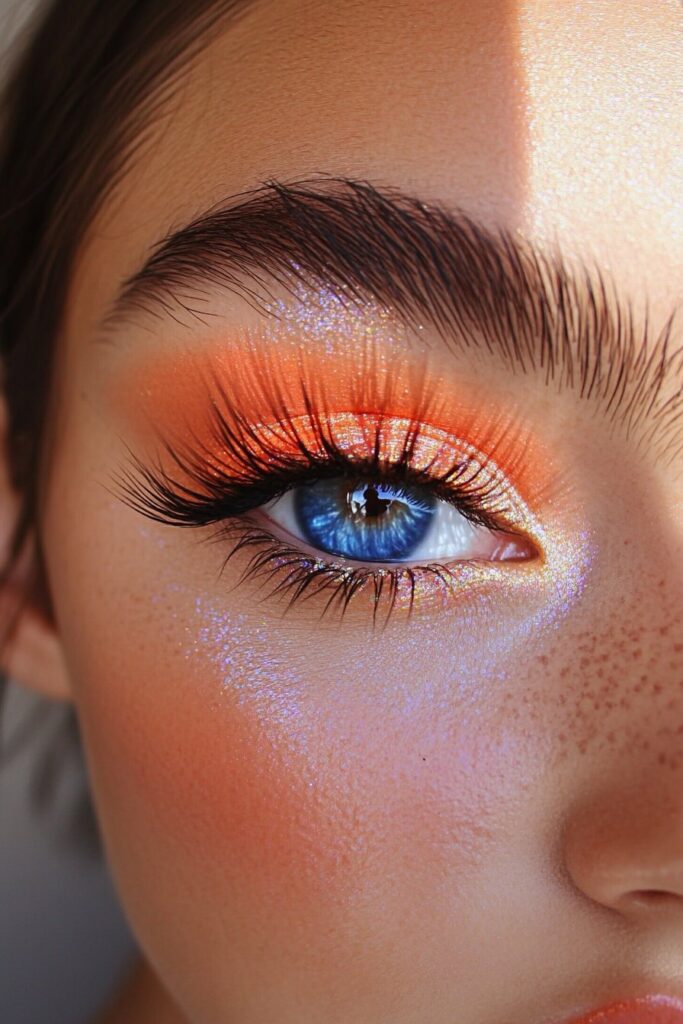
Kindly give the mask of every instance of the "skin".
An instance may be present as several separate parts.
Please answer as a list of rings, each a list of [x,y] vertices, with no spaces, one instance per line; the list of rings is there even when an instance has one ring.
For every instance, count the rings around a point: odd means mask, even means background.
[[[108,859],[144,956],[138,972],[105,1017],[107,1022],[339,1024],[542,1024],[644,991],[673,991],[683,975],[683,537],[681,460],[658,461],[570,393],[555,399],[540,383],[493,370],[490,380],[469,382],[525,418],[541,446],[552,452],[566,487],[538,512],[577,587],[566,584],[561,608],[533,580],[520,600],[504,587],[373,635],[360,612],[339,630],[306,612],[257,603],[253,585],[231,590],[238,568],[217,580],[218,554],[183,531],[145,521],[100,486],[140,434],[132,411],[118,399],[143,362],[216,342],[216,332],[237,330],[240,304],[215,296],[220,325],[129,327],[110,347],[93,346],[92,334],[122,280],[137,269],[156,239],[216,201],[271,177],[287,180],[323,171],[386,182],[520,232],[543,246],[557,237],[565,253],[595,256],[638,301],[647,293],[654,323],[664,322],[677,298],[683,252],[677,98],[680,93],[679,9],[675,2],[574,5],[547,2],[384,4],[283,0],[259,5],[205,47],[129,171],[92,226],[75,267],[54,380],[43,472],[40,526],[53,616],[26,618],[9,656],[19,679],[76,704]]]

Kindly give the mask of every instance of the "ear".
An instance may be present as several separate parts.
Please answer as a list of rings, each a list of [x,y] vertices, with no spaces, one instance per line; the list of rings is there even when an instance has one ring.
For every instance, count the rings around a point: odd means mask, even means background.
[[[0,666],[10,678],[53,699],[68,700],[71,696],[71,687],[60,641],[56,628],[42,568],[35,556],[35,543],[31,542],[21,554],[8,577],[0,575],[0,638],[4,636],[4,643],[0,649]],[[7,411],[5,397],[0,394],[0,569],[5,567],[14,526],[20,509],[20,498],[10,485],[7,439]]]

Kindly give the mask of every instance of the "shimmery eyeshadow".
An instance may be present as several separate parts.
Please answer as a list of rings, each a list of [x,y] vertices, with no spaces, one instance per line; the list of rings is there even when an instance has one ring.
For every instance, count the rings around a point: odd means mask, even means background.
[[[257,427],[301,416],[312,403],[316,415],[323,421],[346,414],[349,430],[352,417],[374,414],[399,421],[417,420],[426,436],[441,431],[478,450],[498,465],[534,509],[561,491],[565,481],[552,456],[529,429],[487,391],[485,395],[460,381],[456,388],[448,378],[431,372],[428,366],[396,356],[390,359],[380,346],[372,344],[363,363],[362,353],[338,353],[333,359],[321,359],[318,345],[300,351],[284,343],[268,345],[261,336],[253,334],[233,336],[202,350],[142,357],[121,380],[116,399],[124,408],[127,418],[145,439],[194,444],[198,438],[209,451],[213,443],[211,409],[218,407],[223,418],[231,419],[231,407]]]
[[[595,554],[590,536],[584,532],[565,542],[556,538],[549,545],[549,555],[543,566],[515,580],[515,570],[501,571],[489,566],[462,566],[463,603],[435,611],[432,591],[440,585],[428,578],[420,582],[416,599],[416,614],[388,632],[371,633],[359,627],[356,640],[349,639],[350,650],[359,643],[358,655],[335,665],[334,671],[323,683],[332,710],[335,704],[334,690],[357,687],[359,673],[368,680],[383,680],[376,692],[371,685],[364,688],[365,697],[381,705],[389,699],[392,714],[410,714],[427,705],[446,707],[456,691],[466,704],[470,687],[477,694],[484,663],[489,682],[505,678],[514,663],[513,653],[531,641],[538,642],[566,618],[586,586]],[[289,635],[288,622],[259,614],[256,607],[243,612],[227,611],[221,598],[214,594],[195,599],[195,621],[184,623],[186,658],[208,657],[218,670],[221,683],[239,698],[261,707],[278,722],[297,720],[309,684],[309,649],[278,645],[273,630],[280,638]],[[405,670],[415,663],[429,663],[430,677],[416,678]],[[328,634],[321,630],[317,641],[323,651]],[[286,657],[264,653],[276,649],[288,651]],[[429,614],[420,615],[422,601],[429,606]]]
[[[328,357],[343,354],[356,356],[370,345],[374,348],[381,364],[385,364],[400,352],[404,354],[413,347],[418,336],[421,349],[428,345],[422,324],[412,332],[389,310],[373,301],[360,302],[341,284],[336,291],[323,284],[315,289],[293,278],[288,294],[262,304],[269,317],[262,326],[261,337],[272,343],[280,344],[285,337],[299,345],[314,345],[317,353],[324,353]]]

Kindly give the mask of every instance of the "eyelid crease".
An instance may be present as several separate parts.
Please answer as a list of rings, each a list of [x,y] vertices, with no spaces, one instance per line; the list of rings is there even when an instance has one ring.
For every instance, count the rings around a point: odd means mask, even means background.
[[[216,441],[216,417],[257,430],[314,417],[314,421],[341,424],[344,416],[372,424],[381,420],[417,424],[425,445],[430,434],[452,445],[469,446],[504,474],[531,511],[537,513],[567,491],[566,480],[546,448],[518,416],[498,407],[490,397],[482,398],[459,386],[456,394],[443,394],[451,385],[425,364],[418,366],[408,358],[394,359],[388,367],[370,347],[362,352],[325,359],[318,353],[282,345],[263,347],[250,343],[245,346],[243,334],[237,331],[200,351],[141,354],[121,376],[112,398],[142,437],[166,444],[170,438],[186,447],[194,443],[209,451]]]

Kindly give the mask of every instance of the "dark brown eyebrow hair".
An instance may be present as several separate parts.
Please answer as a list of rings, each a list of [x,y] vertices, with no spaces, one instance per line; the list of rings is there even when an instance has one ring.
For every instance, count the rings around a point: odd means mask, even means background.
[[[574,390],[581,398],[593,401],[630,436],[638,430],[669,462],[683,447],[678,427],[683,420],[683,348],[672,346],[675,309],[654,337],[646,307],[640,318],[600,267],[577,259],[570,264],[558,250],[543,253],[529,241],[505,229],[488,229],[463,212],[425,203],[395,188],[343,177],[321,176],[287,183],[272,180],[230,198],[159,241],[140,270],[126,280],[103,322],[103,336],[141,314],[178,319],[181,310],[200,319],[209,314],[197,308],[217,286],[239,294],[267,315],[273,282],[291,291],[293,281],[330,287],[343,301],[365,305],[370,301],[389,308],[409,326],[430,323],[451,347],[479,348],[498,357],[514,373],[540,374],[545,384]]]

